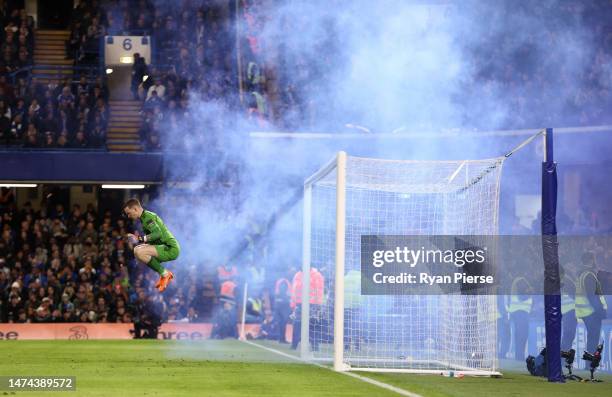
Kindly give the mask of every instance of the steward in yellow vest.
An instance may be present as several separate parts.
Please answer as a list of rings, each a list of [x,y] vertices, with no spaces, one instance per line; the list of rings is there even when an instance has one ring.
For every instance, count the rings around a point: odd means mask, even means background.
[[[529,319],[529,315],[531,311],[533,303],[533,298],[529,295],[532,289],[528,281],[523,277],[518,277],[513,280],[511,288],[511,295],[509,304],[507,310],[510,315],[510,322],[512,327],[513,339],[515,350],[515,359],[522,361],[525,359],[525,353],[528,335]]]
[[[602,321],[606,316],[607,305],[602,292],[601,284],[596,276],[597,268],[595,256],[592,252],[587,252],[582,255],[582,271],[576,283],[576,294],[575,305],[576,317],[584,322],[587,332],[587,352],[594,352],[599,342]]]
[[[576,292],[575,275],[569,272],[576,265],[568,264],[567,271],[563,276],[561,280],[561,300],[562,322],[562,327],[561,350],[566,351],[572,348],[574,338],[576,333],[577,321],[575,309],[575,296]]]

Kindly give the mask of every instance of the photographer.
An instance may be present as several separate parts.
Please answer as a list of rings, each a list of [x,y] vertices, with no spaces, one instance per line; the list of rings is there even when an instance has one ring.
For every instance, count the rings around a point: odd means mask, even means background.
[[[225,298],[221,298],[222,307],[218,309],[218,310],[214,317],[213,326],[211,337],[215,339],[234,338],[238,337],[236,326],[237,322],[237,313],[236,306],[233,300]]]
[[[134,339],[157,339],[158,330],[162,323],[164,309],[162,303],[158,301],[158,297],[154,296],[145,297],[140,296],[136,308],[136,314],[134,318]]]

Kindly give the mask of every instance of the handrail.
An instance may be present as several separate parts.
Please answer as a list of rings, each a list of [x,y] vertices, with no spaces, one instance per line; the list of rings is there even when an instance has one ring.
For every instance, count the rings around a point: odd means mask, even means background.
[[[12,146],[4,145],[0,145],[0,153],[13,152],[64,152],[80,152],[78,153],[87,152],[108,152],[108,148],[104,147],[95,148],[93,147],[79,148],[67,147],[63,148],[33,147],[25,147],[16,145]]]
[[[28,70],[32,70],[34,67],[33,65],[29,65],[21,68],[13,72],[8,74],[8,76],[13,82],[17,74]]]
[[[92,74],[101,74],[101,69],[95,66],[67,65],[36,64],[38,65],[31,65],[23,67],[9,74],[8,76],[11,81],[14,85],[17,75],[24,72],[30,72],[34,70],[44,70],[48,69],[61,70],[86,71],[93,72]],[[49,75],[54,75],[54,74],[58,77],[64,76],[64,74],[56,73],[52,73]]]

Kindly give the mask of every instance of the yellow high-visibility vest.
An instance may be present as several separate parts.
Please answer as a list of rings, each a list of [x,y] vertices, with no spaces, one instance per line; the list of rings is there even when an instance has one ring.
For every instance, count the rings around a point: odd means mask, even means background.
[[[579,278],[576,287],[576,300],[575,298],[576,316],[578,318],[584,318],[589,316],[594,313],[594,309],[589,300],[586,294],[585,287],[585,281],[587,276],[592,275],[596,282],[595,294],[599,296],[600,300],[602,303],[604,310],[607,310],[607,305],[604,297],[601,293],[601,285],[594,272],[587,270],[582,273]]]
[[[565,293],[561,295],[561,308],[562,314],[565,314],[573,310],[575,310],[575,301],[573,297],[566,293]],[[569,284],[570,282],[574,287],[574,291],[576,291],[576,286],[574,282],[568,275],[564,275],[564,281]]]
[[[251,304],[251,308],[253,312],[260,313],[261,315],[262,311],[262,302],[260,299],[254,298],[249,298],[248,300]]]
[[[511,298],[507,295],[499,295],[495,297],[497,299],[495,307],[495,317],[496,319],[500,319],[505,316],[507,320],[508,314],[507,316],[509,305],[509,298]],[[503,315],[501,310],[500,309],[500,304],[502,305],[503,311]]]
[[[499,309],[497,300],[502,298],[500,296],[496,296],[495,299],[496,299],[495,303],[495,320],[498,320],[502,318],[502,315]]]
[[[519,311],[524,311],[530,313],[532,306],[533,302],[532,298],[521,299],[517,293],[518,282],[522,281],[529,285],[527,281],[524,277],[518,277],[514,279],[511,288],[511,292],[510,303],[508,306],[508,312],[513,313]]]
[[[361,294],[361,272],[354,270],[350,270],[345,276],[344,284],[345,290],[345,308],[347,309],[360,308],[363,300],[363,296]]]

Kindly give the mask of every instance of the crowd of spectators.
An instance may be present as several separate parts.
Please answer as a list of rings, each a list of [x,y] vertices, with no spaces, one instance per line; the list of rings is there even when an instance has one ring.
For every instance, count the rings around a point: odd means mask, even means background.
[[[308,52],[300,53],[281,41],[277,43],[266,42],[265,32],[268,10],[260,0],[241,0],[239,13],[242,92],[239,97],[233,14],[211,1],[185,2],[169,5],[142,0],[113,2],[101,9],[87,5],[98,2],[80,2],[78,14],[87,16],[86,21],[94,21],[110,34],[145,34],[151,36],[156,46],[155,59],[148,61],[156,66],[136,65],[132,87],[133,95],[144,102],[141,136],[146,148],[157,150],[162,146],[178,145],[177,140],[166,139],[159,131],[189,131],[195,128],[214,140],[216,131],[227,127],[222,113],[203,119],[188,106],[195,101],[214,102],[226,110],[245,110],[244,117],[262,129],[274,123],[279,128],[294,129],[314,127],[332,108],[326,88],[336,66],[344,64],[337,58],[348,56],[338,47],[340,40],[331,21],[326,35],[311,43]],[[569,68],[562,59],[551,59],[552,68],[532,64],[538,50],[537,41],[557,48],[565,25],[556,23],[547,25],[523,43],[500,45],[499,27],[482,28],[491,35],[484,35],[477,44],[462,50],[472,57],[474,74],[462,92],[471,97],[462,101],[469,106],[475,101],[493,103],[500,101],[499,94],[505,93],[501,100],[512,112],[507,127],[525,127],[548,122],[552,125],[575,124],[594,124],[606,122],[608,115],[605,109],[611,105],[610,82],[605,71],[610,61],[610,42],[612,38],[606,16],[610,14],[610,7],[602,3],[589,2],[582,6],[568,3],[550,13],[552,19],[562,21],[580,17],[592,30],[595,39],[592,60],[579,76],[572,76]],[[284,27],[309,25],[308,15],[291,14],[282,23]],[[473,108],[466,112],[465,125],[478,126],[478,112]],[[568,96],[559,94],[569,84],[559,84],[558,77],[579,88]],[[80,26],[82,33],[74,36],[85,37],[91,25],[84,22]],[[278,56],[271,61],[269,54],[271,47]],[[554,110],[545,112],[532,112],[535,108]],[[274,77],[274,84],[268,84],[268,76]],[[497,5],[497,13],[508,6]]]
[[[163,295],[152,293],[157,275],[145,267],[134,262],[132,247],[124,235],[134,227],[124,219],[108,211],[100,215],[92,204],[84,208],[74,204],[71,211],[65,210],[63,204],[51,205],[43,204],[40,210],[35,211],[29,202],[17,210],[11,190],[3,188],[0,197],[1,228],[0,249],[0,322],[108,322],[131,323],[142,314],[146,306],[162,305],[164,320],[188,319],[194,322],[197,317],[202,321],[210,320],[212,305],[216,300],[216,293],[210,294],[209,284],[203,281],[200,275],[184,267],[175,269],[181,280],[192,280],[193,284],[185,284]]]
[[[262,0],[241,0],[238,15],[212,1],[185,1],[170,5],[144,0],[124,1],[106,3],[102,9],[96,1],[82,1],[76,11],[85,18],[75,21],[72,43],[80,43],[72,52],[86,54],[84,42],[96,43],[92,38],[99,32],[114,34],[145,34],[151,36],[156,47],[155,58],[147,65],[136,65],[132,87],[133,95],[143,102],[141,138],[146,149],[177,148],[185,141],[168,138],[177,134],[162,134],[161,131],[205,131],[195,139],[217,141],[223,129],[230,130],[232,116],[238,114],[258,128],[276,127],[292,130],[314,128],[323,120],[344,125],[345,120],[336,120],[338,114],[352,114],[350,109],[335,109],[333,94],[327,87],[333,86],[334,70],[345,65],[344,59],[348,56],[340,46],[342,38],[333,20],[314,22],[323,24],[327,33],[309,42],[307,50],[292,48],[290,41],[271,42],[266,27],[271,14]],[[538,125],[592,125],[610,122],[608,109],[612,106],[611,83],[607,71],[612,60],[612,27],[609,23],[612,8],[608,3],[592,1],[542,4],[532,9],[515,11],[521,15],[546,18],[551,21],[535,33],[521,32],[514,41],[504,38],[514,28],[513,21],[498,25],[495,18],[484,18],[477,39],[460,41],[461,50],[470,60],[470,77],[460,81],[462,95],[456,95],[457,108],[464,107],[462,125],[477,128],[519,128],[526,128]],[[560,49],[566,33],[574,31],[593,37],[591,48],[582,49],[583,66],[567,59],[568,51]],[[274,23],[289,31],[292,26],[308,26],[313,16],[297,13],[290,13]],[[512,2],[508,1],[482,8],[483,12],[498,15],[514,12]],[[478,109],[488,112],[494,103],[508,110],[505,120],[493,120]],[[234,37],[236,22],[240,26],[239,40]],[[199,104],[197,112],[189,105]],[[553,50],[543,52],[542,47]]]
[[[34,19],[23,9],[11,9],[1,16],[2,61],[0,65],[0,146],[51,149],[60,148],[96,148],[105,146],[107,125],[109,116],[108,103],[109,92],[104,78],[87,75],[76,76],[77,81],[67,78],[60,82],[44,84],[32,80],[30,70],[25,67],[32,65],[34,45]]]
[[[147,65],[142,57],[134,56],[131,90],[135,99],[143,102],[141,128],[139,132],[144,149],[154,151],[183,144],[183,140],[171,139],[172,133],[162,135],[161,131],[178,132],[183,136],[195,127],[213,141],[217,131],[224,127],[218,122],[228,118],[217,113],[238,107],[238,89],[232,21],[231,16],[227,14],[230,9],[214,1],[155,2],[147,0],[130,1],[126,0],[102,3],[92,0],[79,2],[73,13],[70,38],[67,44],[68,52],[76,64],[91,63],[98,59],[101,46],[99,38],[106,34],[113,35],[146,35],[151,37],[155,48],[154,59],[147,59]],[[204,117],[188,107],[194,101],[214,103],[216,117]]]
[[[76,83],[70,78],[66,78],[59,84],[30,83],[25,77],[18,77],[14,86],[6,75],[0,75],[0,146],[53,149],[78,148],[98,148],[105,147],[107,126],[109,118],[108,99],[108,87],[101,76],[92,82],[84,75]]]
[[[142,120],[140,135],[148,150],[158,150],[162,147],[177,148],[186,143],[187,139],[170,139],[177,134],[183,138],[192,138],[212,144],[226,126],[224,113],[238,106],[238,87],[236,79],[235,56],[230,18],[223,13],[227,11],[213,2],[204,2],[198,7],[186,2],[180,7],[158,4],[154,6],[142,0],[131,14],[125,12],[121,14],[116,10],[109,11],[109,15],[123,15],[123,25],[128,21],[135,21],[131,28],[139,31],[144,30],[150,34],[157,46],[156,57],[151,65],[135,62],[132,84],[132,90],[136,99],[143,101]],[[207,115],[203,115],[204,109],[194,110],[190,107],[204,103],[209,104],[208,108],[216,108]],[[161,130],[170,132],[162,135]]]
[[[98,63],[101,49],[102,48],[101,39],[106,35],[108,22],[105,14],[98,1],[80,1],[72,12],[69,29],[70,35],[66,45],[66,51],[68,58],[74,60],[75,65],[95,65]]]
[[[242,287],[245,279],[249,278],[250,292],[247,307],[248,322],[260,323],[271,314],[270,300],[274,294],[266,288],[268,280],[263,266],[251,264],[240,269],[233,265],[192,266],[179,259],[172,268],[177,277],[164,294],[159,294],[154,286],[159,275],[134,260],[131,244],[126,237],[126,233],[135,231],[135,226],[129,220],[107,211],[101,213],[90,203],[83,209],[76,203],[69,212],[61,203],[43,202],[38,211],[28,202],[18,209],[12,189],[1,188],[0,197],[0,322],[31,323],[66,322],[115,323],[141,323],[145,317],[156,317],[159,322],[173,321],[214,323],[213,336],[218,337],[236,336],[236,325]],[[288,297],[287,288],[282,292]]]
[[[162,143],[169,135],[160,131],[204,131],[204,137],[196,137],[214,143],[231,118],[222,115],[240,108],[232,16],[227,14],[232,9],[220,6],[215,1],[185,2],[178,4],[157,3],[146,0],[105,2],[91,1],[80,1],[73,10],[69,29],[71,33],[66,45],[67,56],[74,60],[75,65],[97,65],[102,47],[100,38],[107,34],[150,35],[155,43],[155,58],[146,65],[143,58],[135,57],[132,90],[134,98],[143,102],[141,129],[139,133],[145,150],[156,151],[162,149]],[[5,93],[0,92],[0,111],[6,107],[5,119],[0,120],[2,145],[51,148],[80,147],[97,147],[104,143],[108,121],[108,89],[100,80],[86,90],[87,98],[83,98],[82,83],[65,82],[57,87],[31,84],[30,74],[10,75],[22,64],[17,62],[17,54],[27,54],[28,65],[31,65],[33,46],[33,19],[23,10],[15,10],[4,21],[6,34],[2,36],[3,42],[11,40],[12,45],[3,44],[5,57],[3,86]],[[256,92],[247,94],[248,116],[263,120],[265,101],[263,95]],[[248,90],[258,91],[264,76],[255,62],[248,62]],[[211,108],[208,116],[189,110],[190,100],[209,103]],[[186,142],[168,139],[163,146],[179,148]],[[103,94],[104,107],[99,103],[100,96],[95,91],[96,85]],[[63,89],[70,86],[72,98]],[[30,115],[29,108],[36,109],[36,115]],[[9,48],[14,56],[8,57]],[[26,45],[20,46],[25,37]]]
[[[166,131],[193,134],[194,139],[215,145],[224,130],[232,130],[236,110],[258,127],[265,128],[273,123],[278,128],[295,129],[314,127],[315,120],[333,119],[323,115],[333,110],[325,89],[335,67],[343,64],[336,58],[347,56],[337,46],[339,42],[333,22],[317,42],[310,43],[308,52],[298,53],[287,44],[266,42],[267,9],[260,0],[242,0],[238,15],[233,15],[234,9],[209,0],[166,3],[147,0],[122,0],[107,2],[89,0],[79,2],[73,11],[66,53],[78,63],[96,63],[102,47],[100,38],[106,35],[150,35],[155,46],[154,59],[134,64],[132,90],[134,98],[143,102],[140,136],[145,149],[155,151],[163,148],[178,149],[189,143],[186,139],[172,139],[177,135]],[[601,124],[610,121],[608,109],[612,106],[611,83],[607,72],[611,59],[612,32],[609,22],[612,9],[606,2],[567,2],[547,13],[545,4],[529,12],[550,15],[551,23],[517,43],[499,37],[504,28],[486,20],[480,30],[485,32],[476,43],[468,41],[463,51],[471,57],[473,75],[462,89],[466,96],[456,106],[470,106],[463,124],[480,128],[477,103],[501,103],[512,111],[504,127],[527,127],[535,125]],[[31,63],[33,48],[33,20],[22,10],[11,10],[3,19],[1,64],[4,75]],[[4,128],[3,140],[22,141],[28,146],[81,146],[96,145],[103,130],[104,119],[92,116],[91,127],[80,133],[75,126],[73,135],[49,137],[44,131],[37,139],[27,139],[28,131],[32,134],[26,114],[14,117],[11,112],[3,112],[12,128]],[[539,47],[558,48],[565,29],[572,29],[577,19],[581,29],[589,27],[593,46],[586,51],[589,60],[578,76],[558,51],[551,51],[549,63],[536,62],[542,55]],[[289,15],[282,23],[285,27],[306,25],[309,15]],[[510,12],[512,1],[494,6],[497,13]],[[15,75],[14,83],[24,90],[30,83],[25,75],[23,85]],[[16,106],[16,97],[0,106],[0,110]],[[55,108],[55,123],[60,125],[61,109]],[[76,125],[79,111],[75,109],[71,124]],[[236,21],[240,27],[240,38],[236,40]],[[532,109],[546,109],[536,113]],[[277,54],[271,60],[270,52]],[[46,104],[40,104],[45,113]]]
[[[32,65],[34,45],[34,21],[32,17],[27,15],[25,9],[14,9],[10,10],[5,8],[0,10],[0,23],[2,27],[0,31],[0,37],[2,56],[0,60],[0,74],[9,74]],[[19,75],[27,75],[27,72],[25,72]]]
[[[1,305],[0,318],[2,322],[68,322],[73,321],[100,322],[131,322],[133,313],[128,309],[129,299],[127,288],[129,284],[125,241],[120,236],[126,226],[123,220],[114,221],[108,212],[101,217],[91,204],[82,210],[77,204],[69,213],[62,205],[42,205],[40,211],[35,211],[29,202],[17,211],[10,189],[3,189],[0,206],[2,235],[0,242],[0,294]]]

